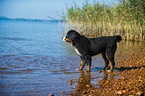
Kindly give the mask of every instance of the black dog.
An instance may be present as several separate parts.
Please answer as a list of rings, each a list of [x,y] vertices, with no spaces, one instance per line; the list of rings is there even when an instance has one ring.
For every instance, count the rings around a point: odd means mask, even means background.
[[[74,30],[70,30],[67,34],[66,37],[63,38],[63,40],[69,43],[71,43],[72,46],[76,46],[75,47],[76,52],[80,55],[81,59],[81,65],[79,69],[82,70],[85,66],[85,62],[87,65],[87,70],[85,71],[90,71],[91,65],[91,57],[100,53],[102,53],[103,58],[105,61],[105,66],[104,70],[106,70],[109,64],[109,59],[111,62],[111,66],[110,70],[113,71],[115,65],[114,56],[115,52],[117,48],[117,42],[120,42],[122,38],[120,38],[122,37],[118,35],[116,36],[105,36],[97,38],[88,38],[84,36],[79,34],[79,33]]]

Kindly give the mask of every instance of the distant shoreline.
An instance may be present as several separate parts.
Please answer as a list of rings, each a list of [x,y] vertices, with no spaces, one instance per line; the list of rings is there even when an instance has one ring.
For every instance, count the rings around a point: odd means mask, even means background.
[[[23,21],[29,21],[42,22],[63,22],[63,20],[46,20],[36,19],[32,19],[20,18],[8,18],[4,16],[2,16],[1,15],[0,20],[10,20]]]

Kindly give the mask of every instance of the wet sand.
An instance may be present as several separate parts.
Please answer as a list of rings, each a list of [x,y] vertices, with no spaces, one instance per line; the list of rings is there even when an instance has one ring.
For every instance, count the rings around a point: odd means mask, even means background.
[[[116,60],[116,70],[119,70],[112,73],[104,72],[103,73],[105,74],[103,79],[99,79],[99,80],[96,85],[98,86],[92,85],[92,86],[88,84],[82,84],[82,86],[88,87],[80,92],[78,91],[73,93],[74,96],[144,96],[145,92],[145,46],[141,47],[137,47],[132,49],[125,50],[121,52],[117,52],[116,55],[117,55]],[[121,76],[119,78],[115,79],[114,78],[115,76],[119,76],[117,75]],[[79,83],[82,82],[81,79]],[[99,72],[102,73],[102,71]],[[85,82],[85,79],[84,80]],[[86,81],[87,83],[87,80]]]

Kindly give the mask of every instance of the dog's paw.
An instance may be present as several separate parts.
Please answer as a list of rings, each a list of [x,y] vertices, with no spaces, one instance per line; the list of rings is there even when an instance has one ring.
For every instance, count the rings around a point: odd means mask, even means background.
[[[107,72],[111,73],[112,72],[114,71],[112,70],[107,70]]]
[[[107,70],[107,72],[111,72],[111,70]]]

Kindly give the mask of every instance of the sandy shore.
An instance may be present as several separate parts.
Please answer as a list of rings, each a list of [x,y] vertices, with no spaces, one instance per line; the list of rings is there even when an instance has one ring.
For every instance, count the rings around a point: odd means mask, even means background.
[[[95,88],[91,86],[90,87],[90,88],[86,90],[81,93],[82,96],[144,96],[145,92],[145,46],[143,47],[138,47],[133,49],[129,49],[122,52],[117,52],[116,55],[117,55],[116,62],[116,69],[119,70],[112,73],[105,72],[106,74],[106,78],[109,75],[110,78],[105,80],[106,79],[100,79],[98,82],[98,84],[99,88]],[[113,77],[117,75],[120,75],[121,77],[114,80],[114,78]]]

